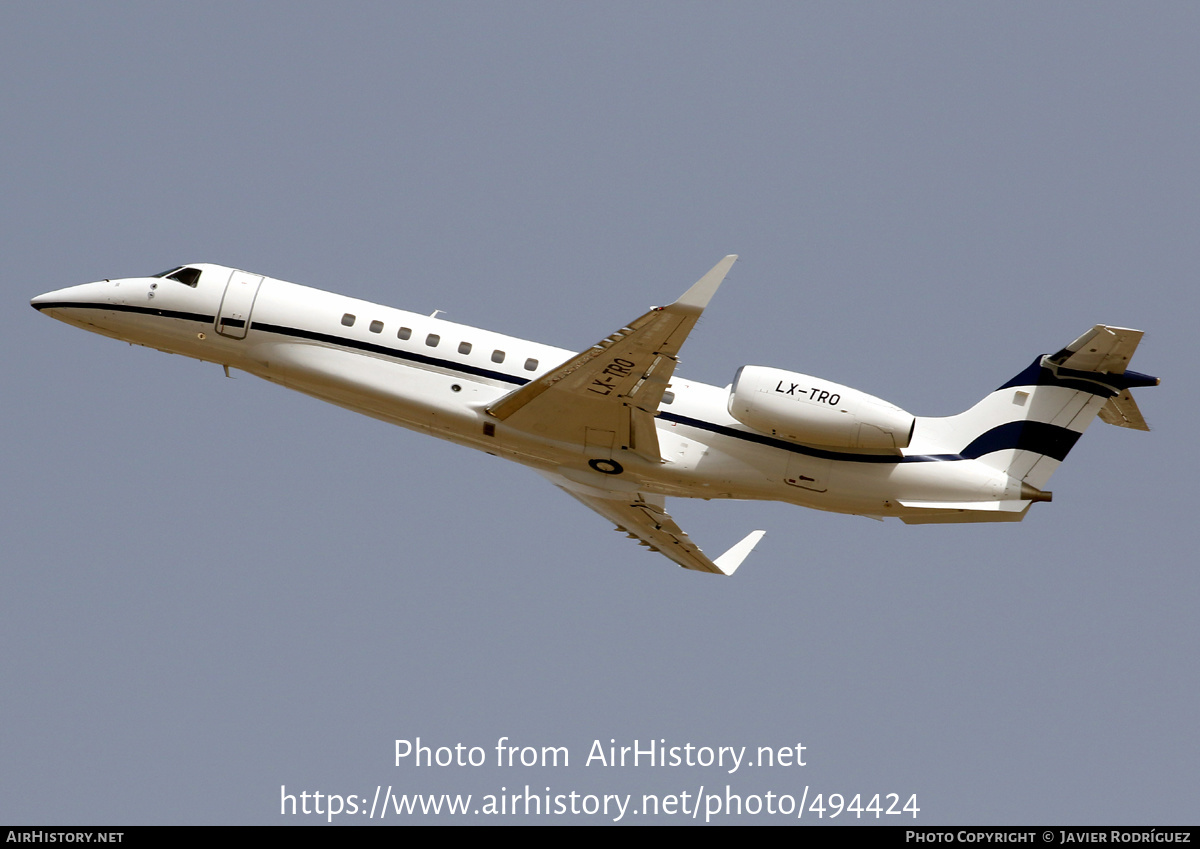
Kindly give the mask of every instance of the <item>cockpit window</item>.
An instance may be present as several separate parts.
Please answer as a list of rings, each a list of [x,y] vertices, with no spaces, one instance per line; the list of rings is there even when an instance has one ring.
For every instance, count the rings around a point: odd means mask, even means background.
[[[177,266],[154,275],[153,278],[160,278],[171,279],[194,288],[196,287],[201,274],[201,269],[181,266]]]
[[[166,275],[166,279],[171,279],[182,283],[192,288],[196,287],[201,274],[201,270],[196,268],[188,267],[182,267]]]

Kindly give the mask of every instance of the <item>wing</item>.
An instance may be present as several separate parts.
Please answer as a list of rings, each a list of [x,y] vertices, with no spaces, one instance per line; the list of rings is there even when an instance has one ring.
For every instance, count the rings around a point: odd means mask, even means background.
[[[640,492],[623,492],[599,490],[591,486],[581,485],[554,473],[542,472],[542,474],[574,498],[615,524],[617,529],[652,550],[659,552],[686,569],[725,575],[732,575],[766,532],[762,530],[753,531],[714,561],[709,559],[668,514],[662,497]]]
[[[678,351],[737,257],[726,256],[675,303],[651,310],[580,354],[494,402],[487,409],[491,415],[516,428],[537,433],[541,437],[572,443],[599,453],[627,449],[652,462],[662,462],[654,419],[666,388],[676,366]]]

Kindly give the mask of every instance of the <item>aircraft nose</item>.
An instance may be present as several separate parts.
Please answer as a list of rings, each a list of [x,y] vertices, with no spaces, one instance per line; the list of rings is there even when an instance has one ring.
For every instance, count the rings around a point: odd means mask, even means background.
[[[55,296],[60,293],[57,291],[47,293],[34,297],[30,303],[33,308],[40,311],[47,308],[50,304],[55,302]]]
[[[31,306],[40,312],[47,312],[58,308],[84,305],[107,301],[106,292],[102,292],[103,283],[91,283],[64,288],[45,293],[31,299]]]

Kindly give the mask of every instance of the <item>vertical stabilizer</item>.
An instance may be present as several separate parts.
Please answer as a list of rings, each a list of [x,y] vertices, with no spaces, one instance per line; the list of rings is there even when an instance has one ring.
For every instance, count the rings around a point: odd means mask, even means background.
[[[1036,490],[1040,491],[1097,414],[1107,423],[1143,430],[1149,429],[1129,390],[1135,387],[1157,385],[1159,379],[1128,370],[1127,365],[1143,335],[1141,331],[1097,325],[1057,353],[1037,357],[1030,366],[961,415],[939,418],[918,418],[909,452],[933,454],[954,454],[995,467]]]

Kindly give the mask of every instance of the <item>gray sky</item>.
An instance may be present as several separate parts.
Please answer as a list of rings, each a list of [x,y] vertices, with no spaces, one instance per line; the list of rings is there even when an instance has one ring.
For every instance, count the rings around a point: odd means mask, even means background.
[[[293,823],[279,813],[280,790],[369,795],[380,785],[405,793],[571,793],[800,793],[918,794],[920,824],[1181,824],[1196,821],[1198,648],[1194,440],[1200,136],[1200,12],[1194,4],[614,4],[10,3],[0,6],[0,266],[4,417],[0,525],[7,553],[0,583],[0,821],[44,824]],[[714,555],[757,526],[769,533],[733,580],[688,573],[639,548],[524,468],[351,414],[247,376],[87,334],[35,314],[27,300],[42,291],[194,261],[216,262],[566,347],[582,348],[679,293],[728,252],[742,257],[682,352],[679,375],[724,386],[742,363],[782,366],[851,385],[925,416],[954,413],[1099,321],[1147,331],[1133,368],[1164,377],[1163,387],[1137,393],[1152,434],[1094,424],[1051,483],[1056,497],[1013,526],[910,527],[763,503],[671,502],[672,514]],[[805,768],[607,768],[583,765],[593,741],[807,748]],[[568,746],[571,766],[545,769],[393,767],[394,739],[430,744]]]

